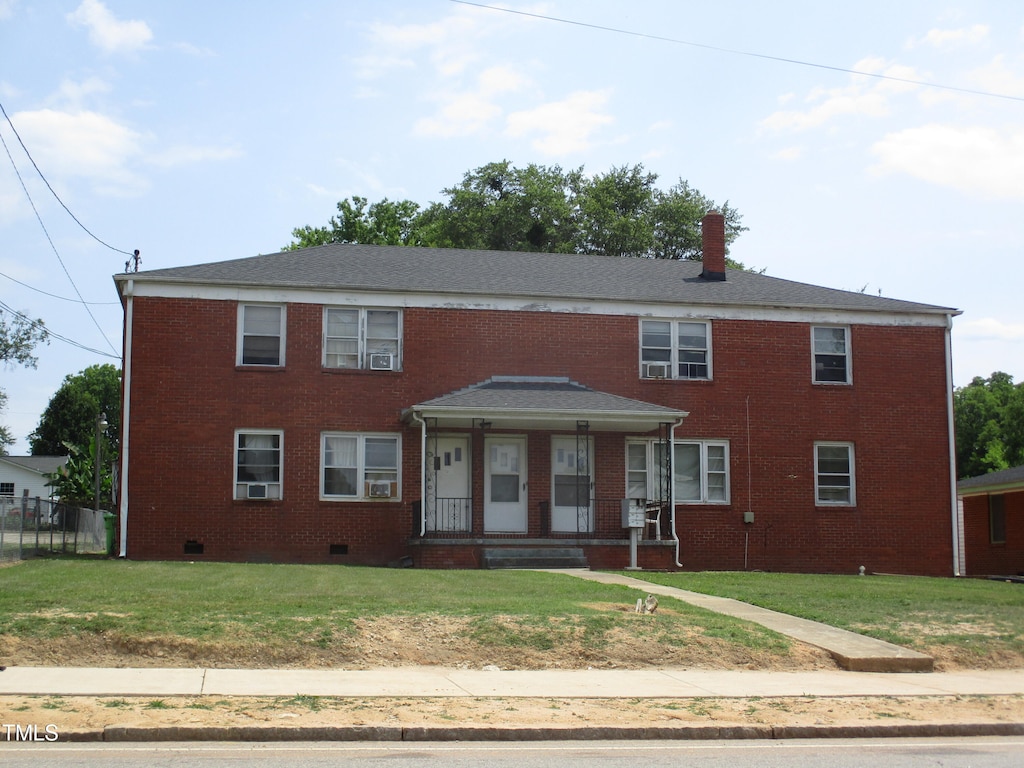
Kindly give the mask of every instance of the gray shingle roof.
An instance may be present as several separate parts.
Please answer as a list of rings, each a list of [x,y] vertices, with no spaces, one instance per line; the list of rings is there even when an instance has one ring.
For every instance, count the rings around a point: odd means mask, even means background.
[[[496,377],[418,404],[415,408],[445,408],[489,410],[574,411],[644,414],[655,415],[670,419],[679,415],[679,410],[595,390],[563,377]]]
[[[727,270],[726,282],[703,281],[701,262],[612,257],[580,254],[557,254],[339,244],[331,244],[312,248],[190,266],[118,275],[114,279],[195,284],[436,294],[440,293],[495,297],[532,297],[539,300],[612,301],[713,305],[763,306],[941,314],[956,313],[954,309],[821,287],[738,270]]]
[[[41,475],[55,472],[60,467],[64,465],[68,460],[68,456],[0,456],[0,461],[4,461],[9,463],[37,473]]]
[[[957,484],[958,492],[967,492],[990,488],[1015,485],[1024,491],[1024,465],[1014,467],[971,478],[960,480]]]
[[[423,402],[408,408],[405,415],[408,421],[414,413],[430,418],[437,418],[442,426],[475,426],[481,418],[497,429],[531,428],[575,430],[581,420],[595,430],[619,430],[648,431],[657,428],[659,424],[673,422],[685,416],[684,411],[595,390],[563,377],[530,377],[496,376],[476,384]]]

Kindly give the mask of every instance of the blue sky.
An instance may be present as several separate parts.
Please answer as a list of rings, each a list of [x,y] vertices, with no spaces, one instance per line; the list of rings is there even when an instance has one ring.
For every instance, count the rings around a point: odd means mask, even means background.
[[[2,115],[0,132],[9,153],[0,154],[0,301],[43,321],[63,338],[38,349],[39,368],[0,370],[9,402],[0,419],[19,438],[10,453],[28,453],[27,438],[63,378],[96,363],[119,362],[122,315],[110,275],[124,270],[126,251],[141,250],[143,270],[272,253],[289,242],[293,227],[326,223],[343,197],[437,200],[469,170],[499,159],[597,171],[641,163],[667,188],[682,178],[717,202],[730,201],[750,229],[733,245],[732,256],[773,276],[961,309],[952,333],[955,384],[1001,369],[1024,381],[1024,266],[1024,4],[981,0],[866,0],[856,3],[664,0],[511,2],[493,10],[443,0],[146,2],[142,0],[0,0],[0,102],[45,178],[77,219],[114,251],[84,233],[48,191]]]

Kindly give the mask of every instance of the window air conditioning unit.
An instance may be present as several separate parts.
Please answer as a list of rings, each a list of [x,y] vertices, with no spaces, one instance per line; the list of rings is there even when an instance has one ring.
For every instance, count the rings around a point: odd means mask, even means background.
[[[671,367],[669,363],[643,363],[643,378],[660,379],[670,378],[671,372]]]
[[[369,359],[369,366],[370,370],[374,370],[389,371],[394,369],[394,355],[391,353],[371,353]]]
[[[268,499],[268,489],[266,484],[249,484],[247,487],[247,499]]]
[[[368,487],[368,495],[372,498],[390,498],[392,494],[391,492],[392,484],[388,481],[374,481],[367,483]]]

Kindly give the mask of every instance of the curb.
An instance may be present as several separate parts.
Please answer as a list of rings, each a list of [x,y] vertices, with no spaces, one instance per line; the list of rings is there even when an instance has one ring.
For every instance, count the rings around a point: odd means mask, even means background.
[[[553,728],[541,727],[506,728],[496,727],[396,726],[298,727],[110,727],[100,730],[69,731],[60,733],[60,742],[305,742],[328,741],[350,742],[557,741],[674,740],[756,740],[948,737],[1024,736],[1024,723],[978,723],[974,724],[940,724],[800,726],[736,726],[624,727],[605,726]]]

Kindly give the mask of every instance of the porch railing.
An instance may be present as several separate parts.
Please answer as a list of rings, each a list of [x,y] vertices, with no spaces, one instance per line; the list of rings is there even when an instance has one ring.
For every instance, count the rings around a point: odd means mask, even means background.
[[[468,533],[472,531],[472,498],[435,498],[428,504],[426,516],[426,529],[428,534],[445,533]]]
[[[629,530],[622,527],[621,498],[597,498],[587,507],[580,509],[577,518],[579,524],[575,530],[552,530],[550,499],[537,501],[537,519],[531,526],[539,526],[539,531],[533,528],[525,535],[542,536],[548,538],[587,538],[613,540],[629,539]],[[471,498],[438,498],[432,500],[427,509],[424,535],[428,538],[443,536],[465,536],[474,533],[474,510]],[[418,536],[420,531],[420,501],[415,501],[412,506],[414,535]],[[669,524],[668,515],[663,513],[660,517],[661,536],[667,536]],[[657,538],[657,532],[655,524],[645,526],[644,538]],[[476,535],[485,535],[480,526],[476,526]]]

